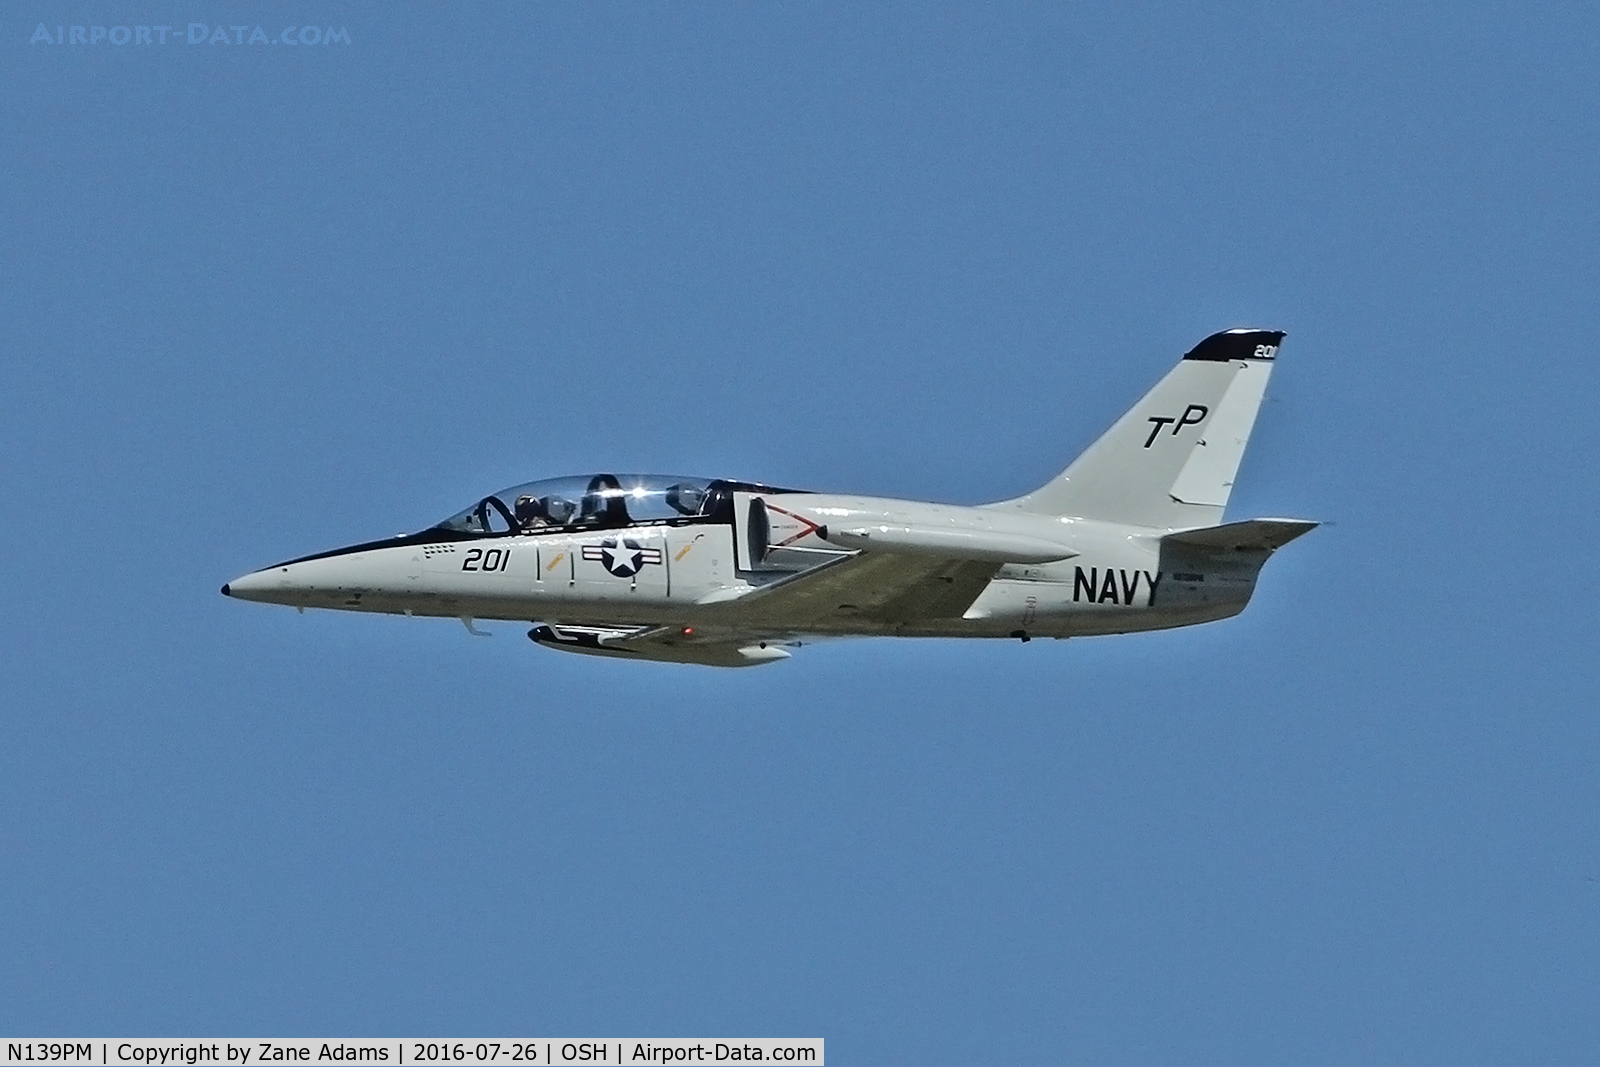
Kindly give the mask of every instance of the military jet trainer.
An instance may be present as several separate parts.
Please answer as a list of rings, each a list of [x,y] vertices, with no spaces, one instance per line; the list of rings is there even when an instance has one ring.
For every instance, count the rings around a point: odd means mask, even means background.
[[[783,659],[808,639],[851,636],[1055,638],[1166,629],[1223,619],[1244,610],[1268,556],[1318,524],[1305,520],[1262,518],[1223,524],[1223,514],[1282,339],[1279,331],[1233,329],[1207,337],[1056,479],[1021,497],[976,507],[820,493],[727,479],[605,473],[530,482],[485,496],[463,511],[423,531],[306,556],[247,574],[221,587],[229,597],[298,607],[458,618],[475,633],[475,620],[533,621],[528,637],[547,648],[602,656],[723,666],[757,665]]]

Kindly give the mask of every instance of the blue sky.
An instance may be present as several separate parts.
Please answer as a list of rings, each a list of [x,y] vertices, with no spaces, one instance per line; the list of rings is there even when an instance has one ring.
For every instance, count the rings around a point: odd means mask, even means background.
[[[1596,714],[1596,265],[1600,19],[1592,5],[1302,5],[577,5],[167,7],[134,3],[13,5],[5,16],[0,498],[15,539],[0,557],[0,1032],[72,1035],[822,1035],[840,1063],[1593,1063],[1600,1054],[1600,727]],[[1230,513],[1329,520],[1272,562],[1251,609],[1232,621],[1169,634],[1059,642],[841,642],[753,672],[610,663],[538,650],[511,624],[480,641],[456,623],[307,613],[224,600],[220,583],[271,561],[430,524],[507,483],[596,469],[661,470],[971,503],[1021,493],[1054,475],[1197,339],[1234,324],[1289,331]],[[28,44],[37,25],[215,23],[346,27],[348,46]]]

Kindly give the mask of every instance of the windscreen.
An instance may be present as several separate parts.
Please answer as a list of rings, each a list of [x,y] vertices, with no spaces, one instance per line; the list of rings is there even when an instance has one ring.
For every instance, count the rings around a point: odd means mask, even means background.
[[[547,527],[584,527],[607,528],[709,514],[712,503],[711,479],[662,475],[598,474],[546,479],[510,487],[495,493],[439,524],[438,528],[468,533],[530,532]]]

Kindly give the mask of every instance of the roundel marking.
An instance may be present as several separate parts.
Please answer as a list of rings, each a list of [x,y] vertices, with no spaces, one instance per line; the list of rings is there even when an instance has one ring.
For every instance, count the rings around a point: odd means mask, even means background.
[[[601,544],[602,563],[610,573],[619,577],[630,577],[636,574],[642,565],[643,551],[637,542],[630,539],[616,538],[607,538]]]
[[[636,575],[645,564],[662,564],[663,553],[660,549],[643,547],[633,539],[614,537],[603,540],[599,545],[586,545],[582,547],[582,559],[601,562],[610,574],[617,577],[630,578]]]

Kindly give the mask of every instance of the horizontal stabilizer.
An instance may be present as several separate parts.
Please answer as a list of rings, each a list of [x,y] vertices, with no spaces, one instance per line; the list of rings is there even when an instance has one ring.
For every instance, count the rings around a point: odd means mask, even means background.
[[[1264,518],[1243,521],[1173,533],[1162,538],[1162,542],[1219,550],[1262,551],[1275,551],[1318,526],[1317,522],[1305,520]]]

